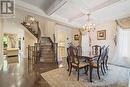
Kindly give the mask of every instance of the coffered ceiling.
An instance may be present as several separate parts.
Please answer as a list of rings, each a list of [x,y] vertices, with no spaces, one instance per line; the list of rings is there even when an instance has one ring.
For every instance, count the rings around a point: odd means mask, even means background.
[[[130,0],[19,0],[30,5],[38,8],[45,13],[46,16],[50,18],[55,18],[57,20],[61,20],[71,24],[77,25],[81,26],[86,23],[87,17],[86,13],[87,14],[89,13],[91,14],[90,18],[93,22],[106,21],[114,20],[120,18],[130,16]]]

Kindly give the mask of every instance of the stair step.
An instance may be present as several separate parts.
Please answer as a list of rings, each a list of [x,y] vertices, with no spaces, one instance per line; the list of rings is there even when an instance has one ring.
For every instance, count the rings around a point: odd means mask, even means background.
[[[47,55],[41,55],[42,58],[53,58],[55,56],[53,55],[49,56]]]
[[[45,55],[50,56],[55,54],[53,53],[43,53],[40,55]]]
[[[50,49],[41,49],[41,53],[44,52],[52,52],[52,50]]]
[[[52,51],[42,51],[41,54],[48,54],[46,55],[54,54],[54,52]]]
[[[52,47],[41,47],[41,49],[52,49]]]
[[[50,59],[40,59],[40,62],[54,62],[54,60]]]
[[[46,45],[42,44],[41,47],[52,47],[52,45],[50,44],[44,44]]]

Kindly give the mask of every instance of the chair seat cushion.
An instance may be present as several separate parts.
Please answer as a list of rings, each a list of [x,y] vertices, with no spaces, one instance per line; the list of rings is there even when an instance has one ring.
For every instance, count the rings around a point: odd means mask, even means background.
[[[86,66],[90,64],[85,62],[80,62],[80,64],[79,65],[74,63],[72,63],[72,67],[73,66],[81,68]]]

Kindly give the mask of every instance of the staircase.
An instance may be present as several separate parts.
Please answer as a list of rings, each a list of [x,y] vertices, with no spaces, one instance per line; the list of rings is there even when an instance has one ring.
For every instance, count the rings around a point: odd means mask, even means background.
[[[57,43],[54,43],[51,39],[50,37],[41,37],[41,31],[39,27],[39,22],[36,22],[37,26],[37,29],[34,29],[30,26],[26,24],[28,23],[24,22],[22,23],[21,23],[25,28],[26,26],[26,29],[32,33],[38,40],[38,41],[39,42],[34,44],[36,45],[30,47],[33,47],[34,47],[35,51],[34,49],[33,51],[29,49],[30,48],[29,46],[28,48],[28,57],[31,57],[27,59],[33,58],[34,58],[34,59],[37,63],[40,62],[57,62]],[[29,53],[33,53],[36,55],[30,55]]]
[[[40,62],[55,62],[55,57],[54,59],[55,55],[54,57],[55,54],[54,53],[53,44],[50,38],[48,37],[42,37],[40,41],[41,41],[40,44],[40,52],[41,50]]]

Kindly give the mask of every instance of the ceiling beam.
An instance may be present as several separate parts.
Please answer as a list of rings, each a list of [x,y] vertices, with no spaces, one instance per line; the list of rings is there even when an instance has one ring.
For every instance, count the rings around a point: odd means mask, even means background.
[[[66,4],[68,0],[57,0],[49,7],[50,8],[45,11],[47,14],[47,15],[51,15],[57,11]]]
[[[91,11],[91,13],[104,8],[113,4],[121,0],[107,0],[107,1],[96,6],[87,10],[89,10],[90,13]],[[82,12],[81,13],[85,15],[78,15],[70,19],[69,21],[73,21],[86,15],[86,13]]]
[[[73,16],[73,17],[68,20],[71,21],[72,21],[81,17],[84,16],[84,13],[80,12],[82,13],[77,14],[79,15]]]

